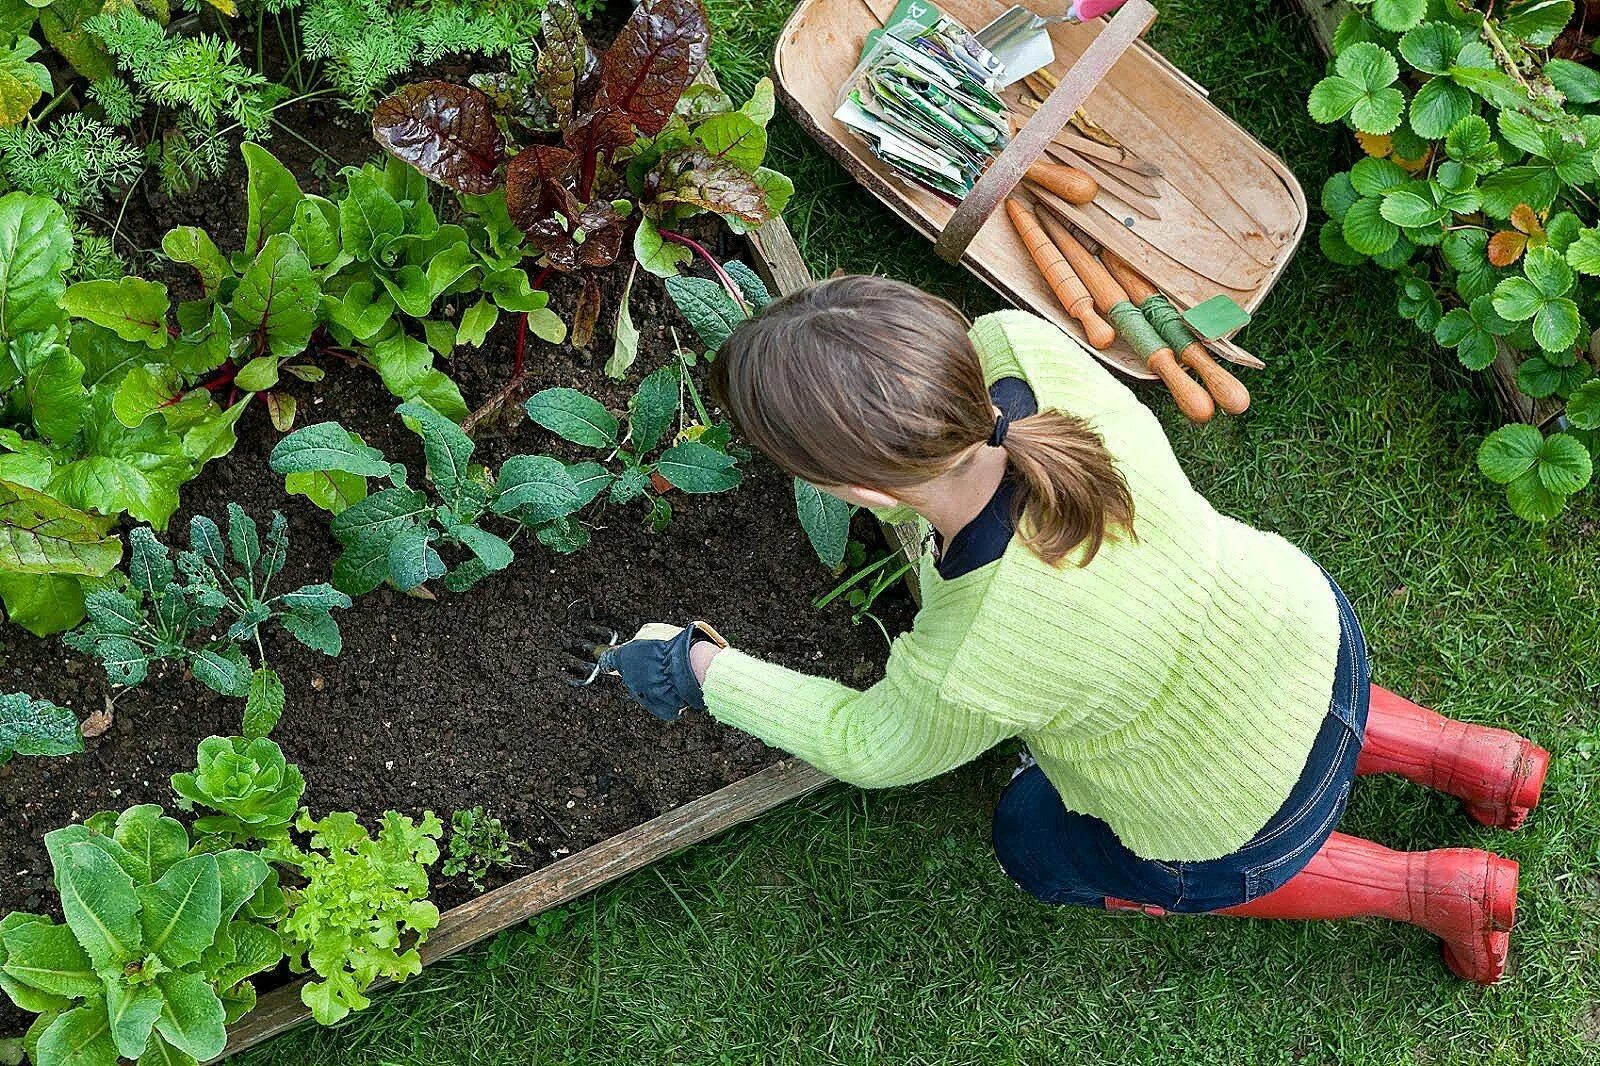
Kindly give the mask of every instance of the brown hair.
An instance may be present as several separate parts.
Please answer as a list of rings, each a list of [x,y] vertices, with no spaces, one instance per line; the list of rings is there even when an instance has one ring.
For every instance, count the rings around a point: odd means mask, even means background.
[[[816,283],[775,302],[733,331],[712,368],[712,390],[749,440],[791,474],[822,486],[859,485],[897,494],[957,468],[995,431],[996,419],[967,321],[953,305],[901,282],[869,276],[846,276]],[[1043,559],[1057,566],[1080,544],[1086,546],[1079,565],[1086,565],[1117,526],[1132,534],[1132,495],[1101,438],[1082,420],[1052,409],[1010,422],[1001,444],[1021,485],[1013,518],[1026,544]]]

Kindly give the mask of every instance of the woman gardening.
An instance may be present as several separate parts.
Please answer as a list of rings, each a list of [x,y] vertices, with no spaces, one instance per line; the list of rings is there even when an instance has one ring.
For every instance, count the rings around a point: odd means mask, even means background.
[[[1100,908],[1304,919],[1380,916],[1416,924],[1442,939],[1445,962],[1459,976],[1488,985],[1504,972],[1515,908],[1518,865],[1486,851],[1452,848],[1405,854],[1335,830],[1356,775],[1388,771],[1458,796],[1477,821],[1513,830],[1538,802],[1549,754],[1518,735],[1445,718],[1370,683],[1363,633],[1346,598],[1319,566],[1283,539],[1218,514],[1189,484],[1152,413],[1073,341],[1044,320],[1008,310],[968,324],[954,307],[901,283],[868,276],[823,281],[775,303],[735,331],[714,365],[713,387],[747,438],[787,471],[855,505],[916,512],[931,530],[920,573],[924,600],[912,630],[895,640],[884,678],[865,692],[768,664],[729,647],[708,625],[650,626],[603,658],[642,705],[665,719],[697,707],[848,782],[873,788],[921,781],[963,764],[1006,738],[1022,738],[1029,754],[998,802],[993,842],[1005,871],[1039,900]]]

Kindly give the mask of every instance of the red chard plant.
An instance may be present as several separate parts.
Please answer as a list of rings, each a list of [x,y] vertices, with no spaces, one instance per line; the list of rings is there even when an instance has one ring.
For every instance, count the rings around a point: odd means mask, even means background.
[[[693,215],[715,213],[741,234],[779,214],[794,188],[788,178],[763,166],[773,102],[772,84],[763,78],[749,102],[739,109],[716,87],[700,80],[711,34],[701,0],[644,0],[604,53],[596,54],[585,39],[575,9],[565,0],[556,0],[543,11],[538,56],[531,69],[476,80],[473,86],[431,80],[406,86],[380,104],[373,116],[374,136],[387,150],[433,180],[468,196],[503,196],[507,214],[539,257],[535,289],[553,272],[582,275],[584,287],[572,333],[580,345],[591,333],[601,297],[592,272],[615,265],[630,242],[636,259],[650,272],[668,278],[700,253],[716,272],[718,265],[699,244],[675,229]]]

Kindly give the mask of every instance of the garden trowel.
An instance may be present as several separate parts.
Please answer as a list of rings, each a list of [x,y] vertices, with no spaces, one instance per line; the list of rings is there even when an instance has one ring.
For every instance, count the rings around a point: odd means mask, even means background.
[[[1055,62],[1054,49],[1048,30],[1050,25],[1066,22],[1076,23],[1091,20],[1116,10],[1126,0],[1074,0],[1066,13],[1052,16],[1042,16],[1023,6],[1013,6],[973,35],[1002,66],[1001,87],[1008,86]]]

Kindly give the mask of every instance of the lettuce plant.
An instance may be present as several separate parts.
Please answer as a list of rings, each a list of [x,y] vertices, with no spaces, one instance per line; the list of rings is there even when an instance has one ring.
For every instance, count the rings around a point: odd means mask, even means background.
[[[34,699],[23,693],[0,694],[0,767],[14,755],[43,756],[58,756],[82,752],[84,748],[79,723],[73,711],[44,700]]]
[[[204,809],[218,812],[195,819],[194,830],[232,845],[286,839],[306,784],[298,767],[287,762],[280,747],[268,738],[213,737],[199,743],[196,770],[174,775],[170,784],[184,810]]]
[[[247,978],[275,966],[285,954],[275,924],[283,919],[284,899],[273,871],[261,856],[248,850],[193,851],[185,828],[154,805],[142,805],[117,814],[107,812],[45,835],[66,924],[17,910],[0,919],[0,987],[18,1008],[38,1015],[24,1042],[35,1066],[114,1066],[120,1060],[191,1064],[217,1056],[226,1044],[226,1025],[252,1008],[256,995]]]
[[[297,869],[304,885],[288,889],[289,913],[281,926],[292,969],[317,975],[302,988],[302,999],[319,1023],[329,1025],[370,1004],[364,993],[379,978],[402,981],[422,970],[417,948],[439,921],[439,911],[426,897],[429,885],[427,868],[438,860],[442,824],[430,811],[420,821],[389,811],[375,839],[350,813],[334,813],[318,821],[303,810],[294,828],[311,836],[307,847],[281,849],[278,860]]]
[[[1535,441],[1524,428],[1508,427],[1487,439],[1478,459],[1485,476],[1506,486],[1512,510],[1530,521],[1549,520],[1592,479],[1592,456],[1600,451],[1591,332],[1600,315],[1600,218],[1593,204],[1600,176],[1600,72],[1575,23],[1571,0],[1521,0],[1499,5],[1413,0],[1359,0],[1335,32],[1331,71],[1313,88],[1307,105],[1314,119],[1352,128],[1366,156],[1323,185],[1321,246],[1328,258],[1348,266],[1371,262],[1397,274],[1399,312],[1456,354],[1468,369],[1486,370],[1504,349],[1518,354],[1517,388],[1536,400],[1568,401],[1570,428]]]
[[[287,476],[286,485],[333,513],[331,532],[344,548],[333,569],[333,585],[352,595],[366,594],[387,582],[404,592],[441,577],[449,591],[465,591],[490,574],[505,569],[514,560],[513,539],[528,532],[552,550],[571,551],[582,545],[588,534],[570,517],[604,491],[613,478],[596,463],[565,464],[547,455],[518,455],[505,460],[496,474],[472,460],[475,444],[457,424],[419,401],[397,408],[406,425],[421,437],[428,479],[420,488],[412,485],[404,465],[394,464],[336,422],[320,423],[289,434],[272,450],[271,468]],[[507,532],[504,538],[484,525],[492,520]],[[388,483],[369,495],[369,478]],[[448,564],[440,549],[453,548],[455,560]],[[437,502],[430,499],[426,484],[430,482]]]
[[[147,677],[151,664],[167,661],[185,664],[195,678],[217,693],[246,699],[243,732],[250,737],[266,737],[284,711],[285,693],[282,680],[267,664],[262,628],[274,622],[307,648],[337,657],[343,640],[331,610],[351,606],[350,598],[328,584],[312,584],[274,595],[270,585],[286,564],[289,543],[287,519],[275,512],[264,546],[256,523],[236,504],[229,504],[227,536],[209,517],[195,516],[190,523],[190,548],[173,556],[147,527],[130,531],[129,588],[100,588],[87,595],[88,622],[65,638],[71,647],[100,659],[114,685],[135,686]],[[246,647],[254,648],[256,661],[253,667]]]
[[[436,80],[409,85],[381,103],[373,114],[373,135],[390,153],[462,195],[481,196],[503,190],[509,217],[538,252],[545,271],[582,274],[585,292],[574,322],[574,336],[587,337],[599,308],[599,288],[589,272],[615,264],[630,240],[639,263],[664,277],[677,272],[697,245],[672,229],[693,215],[707,212],[721,216],[739,233],[777,216],[793,190],[788,178],[763,166],[773,99],[771,83],[764,81],[751,101],[736,111],[724,95],[696,82],[706,57],[711,29],[699,0],[644,0],[601,56],[585,40],[572,6],[562,0],[546,6],[537,61],[484,89]]]

